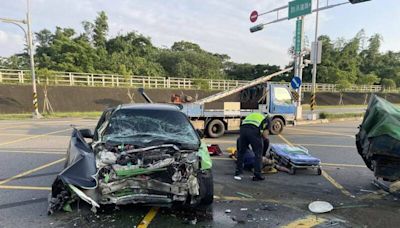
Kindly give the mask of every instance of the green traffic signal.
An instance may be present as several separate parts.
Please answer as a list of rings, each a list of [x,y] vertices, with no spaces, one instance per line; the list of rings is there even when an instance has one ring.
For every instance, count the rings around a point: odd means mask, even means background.
[[[261,30],[265,27],[264,26],[263,24],[259,24],[259,25],[254,26],[250,28],[250,32],[253,33]]]
[[[369,0],[350,0],[348,1],[352,4],[363,3],[361,2],[371,1]]]

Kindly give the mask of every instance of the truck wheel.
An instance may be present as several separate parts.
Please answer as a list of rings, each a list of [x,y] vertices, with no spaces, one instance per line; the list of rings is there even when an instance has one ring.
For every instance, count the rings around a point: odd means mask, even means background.
[[[270,133],[273,135],[277,135],[281,133],[283,131],[284,125],[283,121],[279,118],[274,118],[271,122],[271,128]]]
[[[212,138],[216,138],[221,137],[224,133],[225,129],[225,125],[224,124],[221,120],[217,119],[213,119],[207,126],[207,135]]]

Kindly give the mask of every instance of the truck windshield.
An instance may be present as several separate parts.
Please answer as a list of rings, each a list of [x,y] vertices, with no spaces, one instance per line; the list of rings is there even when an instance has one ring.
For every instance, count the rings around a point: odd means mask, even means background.
[[[134,144],[142,147],[155,145],[168,144],[174,144],[181,148],[194,149],[198,148],[200,143],[197,135],[186,116],[182,113],[177,111],[161,110],[144,110],[122,109],[115,112],[110,119],[108,125],[103,134],[103,141],[111,141],[117,143]]]
[[[287,88],[279,87],[275,87],[274,90],[275,103],[280,104],[292,104],[292,99],[291,95],[288,90]]]

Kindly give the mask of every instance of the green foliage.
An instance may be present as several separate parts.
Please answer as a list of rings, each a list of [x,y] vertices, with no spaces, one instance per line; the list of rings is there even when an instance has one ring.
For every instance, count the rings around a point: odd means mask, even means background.
[[[201,79],[195,79],[193,82],[195,86],[199,89],[204,90],[209,90],[210,88],[210,86],[207,80]]]
[[[46,68],[42,68],[38,69],[35,73],[36,73],[36,77],[40,80],[44,80],[48,79],[50,80],[55,78],[56,72],[48,69]]]
[[[122,74],[127,78],[131,75],[177,77],[208,79],[225,79],[250,80],[279,71],[280,67],[275,65],[261,64],[235,63],[231,61],[229,56],[224,54],[211,53],[203,49],[197,44],[186,41],[175,42],[170,48],[160,48],[153,45],[150,38],[136,32],[130,32],[107,38],[109,28],[107,15],[103,11],[98,13],[93,22],[87,21],[82,22],[83,32],[79,34],[73,29],[57,27],[54,32],[44,29],[36,33],[36,49],[35,60],[37,69],[41,69],[39,76],[48,74],[48,71],[61,71],[99,73],[115,73]],[[369,85],[391,81],[390,88],[394,87],[392,81],[400,87],[400,52],[389,51],[385,53],[380,52],[382,38],[378,33],[366,38],[365,32],[361,30],[351,40],[339,39],[334,41],[324,34],[318,38],[322,43],[322,63],[318,65],[317,83],[340,83],[339,88],[346,89],[349,84],[362,84]],[[0,68],[29,69],[29,60],[27,52],[0,59]],[[311,82],[311,64],[303,70],[303,82]],[[274,81],[290,81],[293,72],[273,78]],[[199,80],[199,87],[205,87]],[[292,61],[289,66],[293,65]]]
[[[352,85],[348,80],[344,79],[341,79],[336,82],[337,84],[336,88],[340,91],[344,91],[352,86]]]
[[[400,86],[400,52],[395,52],[389,51],[381,54],[380,49],[382,38],[379,34],[375,34],[368,38],[362,29],[354,38],[349,40],[341,39],[333,41],[327,36],[320,36],[319,39],[322,43],[322,63],[318,65],[317,82],[322,83],[336,83],[345,80],[352,84],[356,83],[358,84],[371,85],[379,83],[381,80],[386,78],[394,80]],[[311,82],[311,70],[312,66],[308,66],[304,71],[303,78],[305,82]]]
[[[360,75],[357,80],[357,84],[362,85],[372,85],[376,83],[379,83],[380,80],[378,76],[373,73],[371,73],[364,75]]]
[[[382,85],[384,89],[394,89],[396,88],[396,84],[394,80],[390,79],[382,79],[381,84]]]

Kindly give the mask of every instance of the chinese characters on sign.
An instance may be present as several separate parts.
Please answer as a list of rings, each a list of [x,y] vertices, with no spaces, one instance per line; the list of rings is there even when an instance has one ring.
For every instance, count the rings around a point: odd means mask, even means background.
[[[296,1],[289,2],[289,4],[288,11],[289,9],[288,15],[288,19],[290,19],[308,14],[312,13],[311,12],[312,5],[311,0],[294,0]]]
[[[295,53],[298,54],[301,52],[302,40],[302,21],[303,20],[299,19],[296,21],[296,25],[295,42]]]

